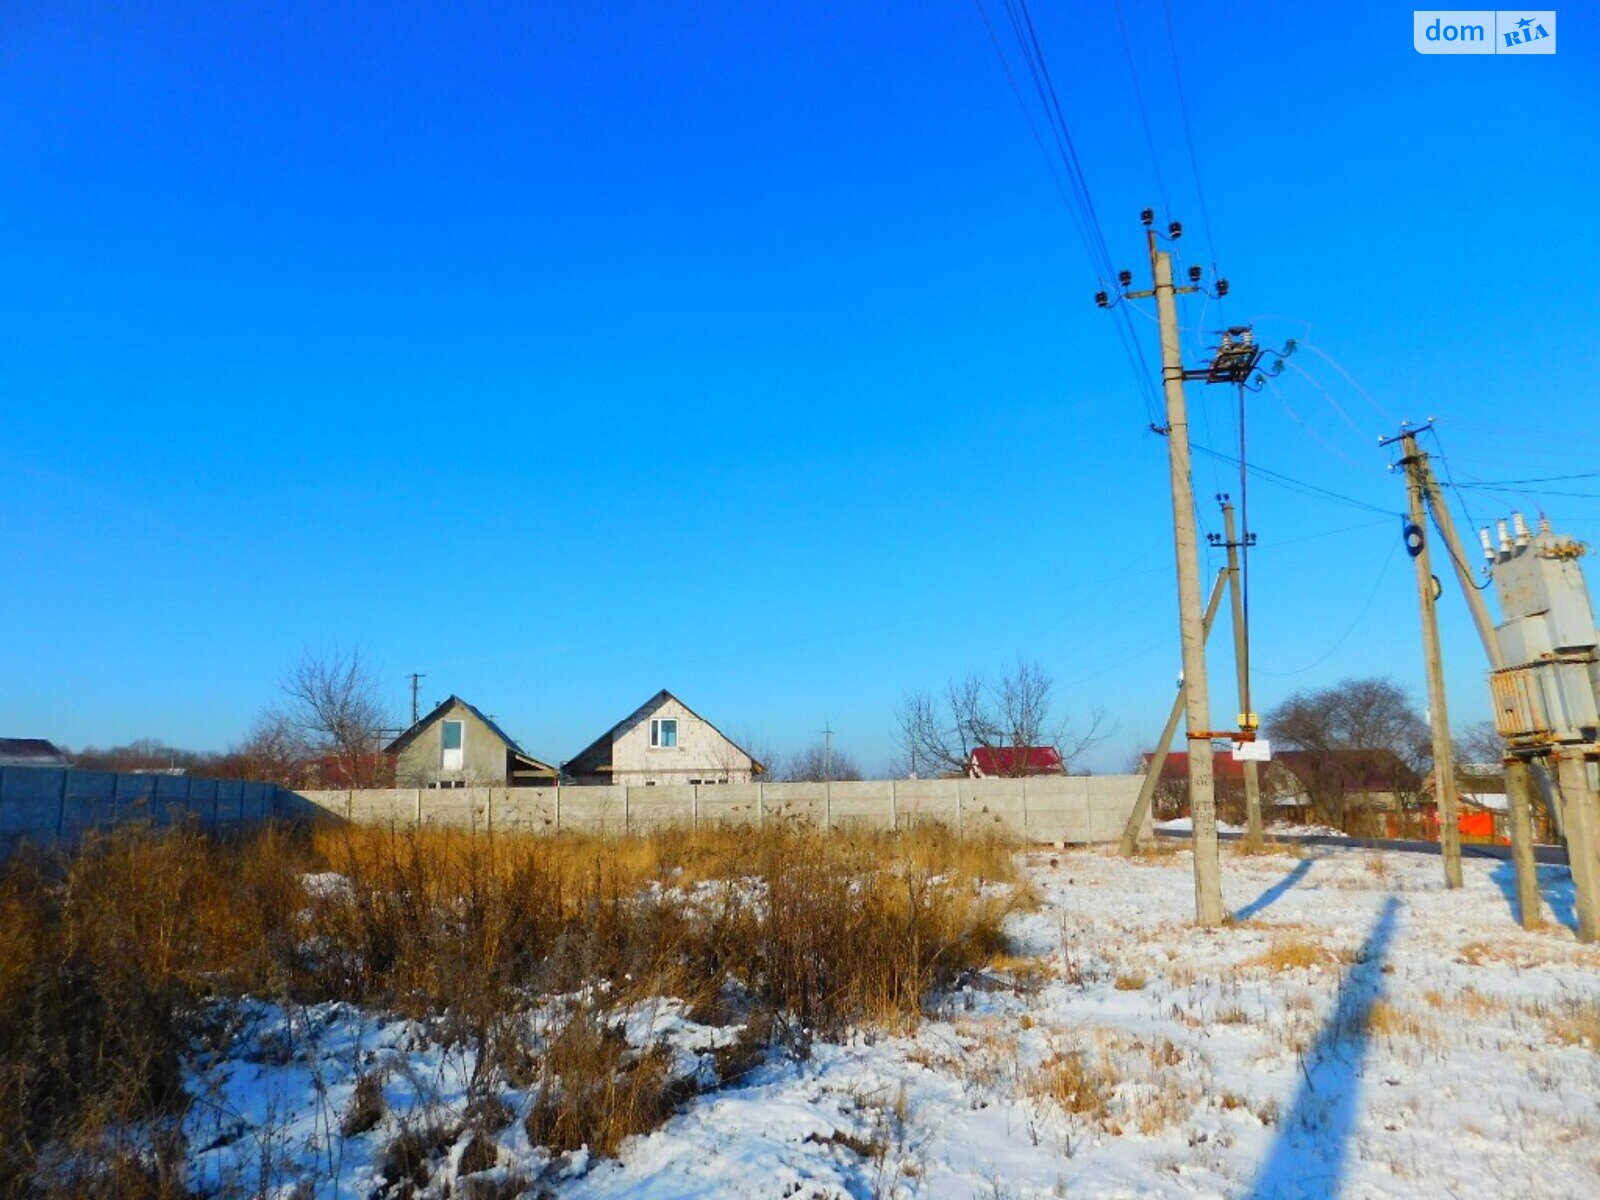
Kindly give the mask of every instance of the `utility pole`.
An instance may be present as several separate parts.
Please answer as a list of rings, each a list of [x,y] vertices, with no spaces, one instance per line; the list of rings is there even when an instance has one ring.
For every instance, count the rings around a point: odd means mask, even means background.
[[[1144,211],[1153,284],[1151,292],[1126,293],[1130,298],[1154,295],[1159,321],[1177,571],[1189,767],[1189,788],[1197,922],[1202,927],[1220,926],[1224,918],[1214,792],[1214,769],[1196,524],[1187,413],[1176,294],[1198,290],[1198,286],[1175,287],[1170,253],[1160,250],[1152,213]],[[1169,224],[1169,238],[1181,236],[1181,224]],[[1191,282],[1198,285],[1198,267],[1191,270]],[[1132,275],[1122,272],[1124,287]]]
[[[831,740],[833,732],[826,722],[823,732],[824,738],[824,782],[831,782]]]
[[[1527,929],[1539,928],[1543,923],[1534,849],[1531,804],[1533,781],[1529,762],[1507,755],[1502,763],[1505,773],[1511,845],[1520,924]],[[1428,505],[1451,559],[1456,576],[1493,671],[1503,670],[1505,663],[1495,628],[1482,592],[1472,580],[1467,557],[1427,455],[1422,455],[1418,467]]]
[[[1137,801],[1126,824],[1118,852],[1124,857],[1132,855],[1137,848],[1139,832],[1146,814],[1150,810],[1177,727],[1186,707],[1186,682],[1180,682],[1171,710],[1145,775]],[[1219,571],[1204,617],[1204,633],[1209,636],[1220,603],[1227,577],[1227,571]]]
[[[415,725],[419,719],[419,682],[425,675],[419,673],[412,673],[409,677],[411,681],[411,725]]]
[[[1447,889],[1463,886],[1457,795],[1436,610],[1435,581],[1425,529],[1423,466],[1426,460],[1418,448],[1414,432],[1405,429],[1398,437],[1404,451],[1400,461],[1407,474],[1409,522],[1405,532],[1408,550],[1414,561],[1422,628],[1436,791],[1440,816],[1440,841]]]
[[[1243,544],[1236,535],[1233,505],[1223,496],[1221,505],[1224,521],[1224,533],[1231,600],[1239,709],[1240,730],[1254,730],[1258,723],[1251,703],[1249,679],[1249,650],[1239,565],[1239,547]],[[1259,855],[1264,849],[1264,835],[1260,799],[1258,764],[1254,759],[1246,758],[1243,764],[1247,817],[1246,852]],[[1247,539],[1254,536],[1246,532]]]

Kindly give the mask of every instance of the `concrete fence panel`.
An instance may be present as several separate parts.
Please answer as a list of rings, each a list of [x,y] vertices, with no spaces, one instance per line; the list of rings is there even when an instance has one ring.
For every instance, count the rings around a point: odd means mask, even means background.
[[[304,808],[359,822],[532,832],[643,833],[672,826],[755,825],[786,822],[832,828],[910,829],[928,821],[945,824],[965,836],[1000,835],[1038,842],[1086,843],[1116,841],[1135,802],[1141,776],[1045,777],[1022,779],[954,779],[628,787],[618,786],[570,786],[555,788],[406,789],[304,792],[293,797]]]
[[[895,782],[894,795],[898,828],[911,828],[926,822],[942,823],[960,830],[962,823],[961,819],[959,781],[945,780],[901,780]]]
[[[761,784],[764,818],[764,823],[785,822],[823,827],[827,824],[829,816],[828,796],[825,786],[818,783],[796,782],[789,783]]]
[[[558,807],[556,788],[509,788],[497,790],[494,800],[492,828],[497,831],[537,833],[555,833]]]
[[[895,781],[851,781],[820,785],[828,790],[825,802],[831,814],[832,828],[858,828],[885,830],[892,828],[895,815],[894,794]]]
[[[619,785],[561,787],[561,809],[558,831],[603,834],[623,834],[627,829],[630,815],[629,788]]]
[[[695,823],[701,825],[759,824],[763,817],[762,784],[718,784],[714,785],[702,785],[697,789]]]
[[[685,784],[626,788],[628,802],[627,813],[629,833],[644,833],[677,825],[687,826],[693,823],[698,806],[698,786]]]

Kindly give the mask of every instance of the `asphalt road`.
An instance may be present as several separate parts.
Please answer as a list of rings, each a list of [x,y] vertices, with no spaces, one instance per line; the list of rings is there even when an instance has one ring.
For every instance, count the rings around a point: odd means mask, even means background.
[[[1267,840],[1341,848],[1370,848],[1437,855],[1442,851],[1439,843],[1420,840],[1362,838],[1309,834],[1271,834]],[[1472,843],[1462,843],[1462,857],[1482,857],[1509,861],[1511,854],[1510,846]],[[1548,865],[1568,865],[1568,859],[1564,846],[1538,845],[1534,847],[1536,862]],[[1157,836],[1188,839],[1189,831],[1156,829]],[[1241,833],[1219,831],[1219,839],[1231,841],[1243,838]]]

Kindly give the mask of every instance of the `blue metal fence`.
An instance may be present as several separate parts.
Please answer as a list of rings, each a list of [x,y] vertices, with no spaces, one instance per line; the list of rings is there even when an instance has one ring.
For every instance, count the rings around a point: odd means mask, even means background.
[[[85,833],[131,822],[142,822],[158,828],[190,823],[209,832],[290,815],[288,800],[294,795],[275,784],[166,775],[87,771],[56,767],[0,767],[0,852],[24,841],[43,846],[74,845]]]

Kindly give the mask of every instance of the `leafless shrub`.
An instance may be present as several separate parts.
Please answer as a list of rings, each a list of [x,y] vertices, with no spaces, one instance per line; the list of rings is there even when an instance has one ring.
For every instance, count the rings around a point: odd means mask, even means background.
[[[716,1064],[723,1082],[736,1081],[776,1045],[802,1055],[810,1039],[864,1024],[913,1025],[929,993],[1004,951],[999,925],[1011,905],[1026,901],[1004,842],[962,842],[943,832],[830,835],[799,829],[670,831],[653,838],[522,837],[348,826],[292,835],[272,829],[234,843],[184,832],[117,832],[71,860],[17,856],[0,871],[0,1129],[0,1200],[37,1191],[42,1153],[78,1147],[107,1170],[118,1160],[107,1134],[178,1117],[186,1104],[179,1061],[216,998],[247,993],[299,1002],[344,1001],[427,1020],[438,1035],[475,1053],[468,1127],[494,1130],[489,1111],[504,1084],[535,1089],[542,1098],[530,1128],[564,1146],[585,1138],[597,1154],[669,1112],[685,1086],[666,1077],[665,1057],[620,1046],[599,1009],[544,1047],[532,1039],[523,1016],[539,997],[586,988],[610,1006],[669,995],[719,1023],[742,1013],[746,1031]],[[387,1153],[395,1186],[407,1185],[436,1157],[429,1126],[404,1127]],[[376,1075],[361,1080],[343,1121],[348,1136],[383,1125],[382,1090]],[[341,887],[307,889],[301,881],[308,871],[339,873]],[[142,1152],[156,1179],[165,1178],[148,1142]]]
[[[342,1136],[349,1137],[368,1132],[377,1127],[388,1111],[383,1092],[383,1077],[379,1071],[367,1071],[358,1078],[351,1100],[341,1120],[340,1131]]]

